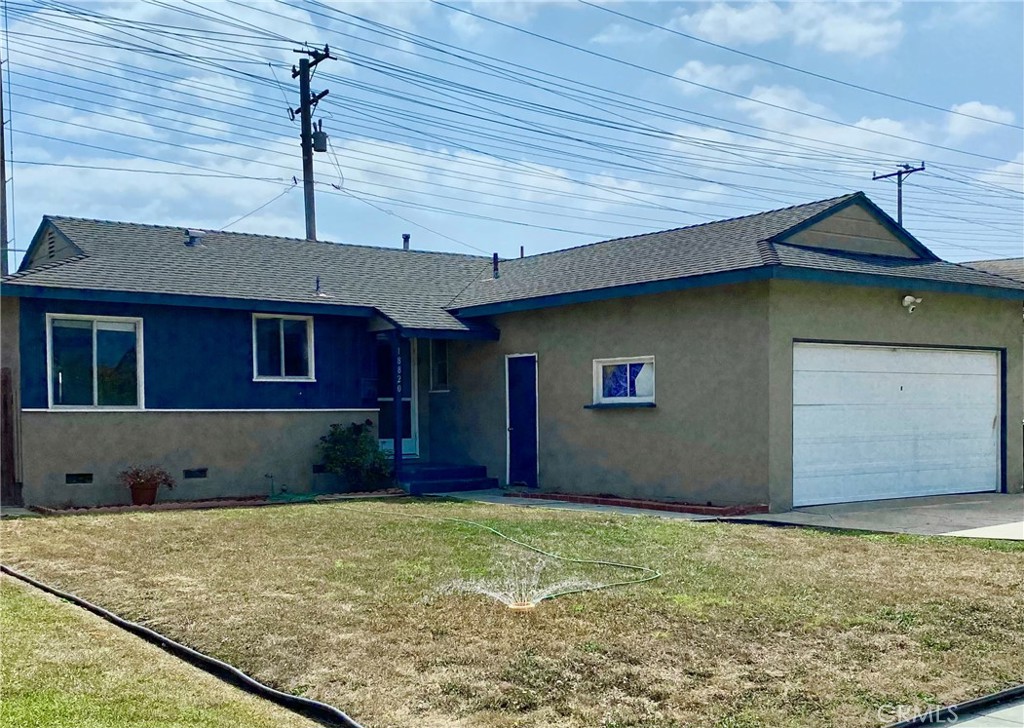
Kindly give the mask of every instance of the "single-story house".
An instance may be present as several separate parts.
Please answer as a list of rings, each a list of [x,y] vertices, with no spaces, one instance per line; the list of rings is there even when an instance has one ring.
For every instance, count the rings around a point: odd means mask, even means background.
[[[174,497],[191,499],[327,489],[315,446],[330,424],[373,420],[383,446],[395,454],[402,482],[420,487],[433,478],[440,489],[498,483],[580,494],[612,494],[704,504],[766,504],[775,512],[809,504],[1024,488],[1020,424],[1024,411],[1024,345],[1021,322],[1024,282],[941,260],[860,192],[778,210],[509,260],[64,217],[44,217],[18,272],[2,281],[2,362],[15,381],[15,473],[28,504],[59,506],[125,502],[115,475],[129,464],[162,464],[180,481]]]

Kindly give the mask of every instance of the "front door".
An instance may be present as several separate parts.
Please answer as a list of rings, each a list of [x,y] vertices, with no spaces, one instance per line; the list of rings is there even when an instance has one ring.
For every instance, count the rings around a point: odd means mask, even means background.
[[[381,449],[391,453],[394,448],[395,371],[391,342],[385,335],[377,338],[377,378],[379,417],[378,433]],[[418,404],[415,385],[417,381],[416,342],[408,339],[401,339],[401,352],[403,372],[400,402],[403,409],[403,457],[418,456]]]
[[[538,484],[538,406],[537,383],[537,354],[517,354],[506,356],[507,441],[507,483],[512,484],[519,483],[535,488]]]

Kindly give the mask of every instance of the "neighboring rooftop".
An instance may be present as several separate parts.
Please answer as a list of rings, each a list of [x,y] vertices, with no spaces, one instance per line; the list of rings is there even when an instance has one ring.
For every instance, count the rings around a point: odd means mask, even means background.
[[[981,260],[967,262],[962,264],[987,273],[1001,276],[1012,279],[1017,281],[1024,282],[1024,258],[1003,258],[999,259]],[[1022,239],[1022,246],[1024,246],[1024,239]]]
[[[882,277],[912,285],[1024,298],[1022,261],[983,261],[964,266],[942,261],[859,192],[834,198],[731,219],[618,239],[502,262],[498,279],[492,278],[490,258],[460,254],[412,251],[240,233],[190,231],[186,228],[45,216],[20,272],[4,280],[5,286],[100,291],[110,294],[153,294],[323,306],[350,306],[377,312],[403,328],[472,333],[492,330],[472,317],[517,307],[530,307],[650,291],[659,286],[770,277],[821,278],[838,282],[870,282]],[[876,251],[856,231],[869,231],[883,252]]]

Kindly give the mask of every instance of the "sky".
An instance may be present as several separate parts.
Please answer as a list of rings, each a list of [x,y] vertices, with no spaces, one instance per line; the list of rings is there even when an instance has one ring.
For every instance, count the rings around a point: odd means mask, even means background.
[[[1024,2],[448,2],[345,2],[338,0],[24,0],[5,3],[2,53],[13,269],[45,213],[297,237],[305,235],[298,127],[287,109],[298,106],[298,85],[290,72],[302,49],[329,47],[332,58],[317,65],[313,92],[330,91],[313,113],[330,137],[329,150],[315,155],[317,226],[320,240],[401,247],[401,233],[411,233],[413,248],[512,257],[758,212],[862,190],[895,218],[896,182],[871,179],[904,164],[927,167],[904,182],[904,222],[909,231],[944,258],[956,261],[1024,256]]]

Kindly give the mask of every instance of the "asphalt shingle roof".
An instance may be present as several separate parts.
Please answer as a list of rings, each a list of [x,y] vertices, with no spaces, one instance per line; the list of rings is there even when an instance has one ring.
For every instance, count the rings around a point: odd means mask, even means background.
[[[611,240],[500,263],[500,278],[492,278],[490,259],[478,256],[339,244],[239,233],[208,232],[198,247],[185,246],[185,228],[60,217],[45,218],[81,250],[83,254],[14,274],[4,284],[219,297],[279,302],[372,307],[402,327],[448,331],[471,331],[483,325],[449,313],[480,306],[771,266],[922,280],[1024,291],[1024,261],[1016,259],[1016,269],[1008,271],[1003,266],[1013,261],[991,261],[960,265],[936,259],[898,258],[805,247],[775,241],[788,231],[842,204],[869,204],[862,192],[791,207],[705,224]],[[316,294],[317,275],[324,295]]]
[[[1013,279],[1017,281],[1024,282],[1024,258],[1006,258],[1004,259],[997,259],[973,261],[962,264],[972,268],[983,271],[987,273]]]
[[[760,242],[777,235],[852,197],[844,196],[763,213],[676,229],[616,239],[501,263],[500,279],[493,280],[489,272],[462,293],[452,304],[455,309],[560,294],[760,267],[772,262],[764,257],[766,251]]]
[[[405,327],[468,331],[476,325],[461,321],[445,311],[445,306],[479,271],[490,268],[490,259],[476,256],[327,243],[252,234],[208,232],[199,247],[184,246],[185,228],[60,217],[49,217],[54,226],[83,251],[84,255],[20,273],[4,282],[42,286],[267,300],[284,302],[370,306]],[[316,296],[316,276],[326,296]]]

